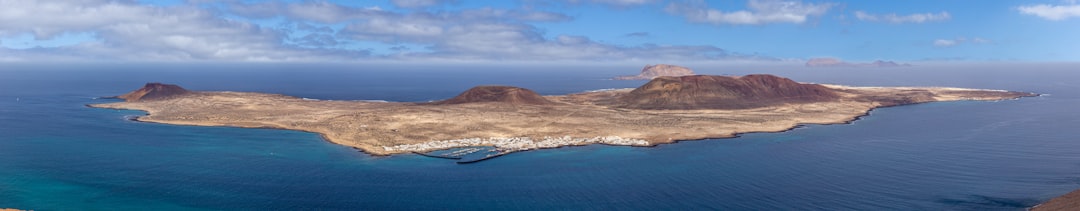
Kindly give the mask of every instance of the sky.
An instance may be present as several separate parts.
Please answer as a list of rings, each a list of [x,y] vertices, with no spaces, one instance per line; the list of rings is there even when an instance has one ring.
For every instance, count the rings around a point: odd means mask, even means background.
[[[847,1],[727,0],[723,1],[679,0],[377,0],[356,1],[312,0],[289,1],[205,0],[0,0],[0,62],[131,61],[201,62],[598,62],[795,62],[824,57],[855,61],[891,60],[905,62],[977,61],[1080,62],[1080,3],[1076,0],[1014,1],[998,0],[974,1]]]

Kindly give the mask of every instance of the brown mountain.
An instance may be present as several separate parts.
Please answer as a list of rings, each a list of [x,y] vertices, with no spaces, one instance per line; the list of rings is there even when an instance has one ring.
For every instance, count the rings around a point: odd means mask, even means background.
[[[694,75],[695,73],[690,69],[685,67],[673,65],[661,64],[655,65],[647,65],[642,69],[640,74],[632,76],[619,76],[612,79],[615,80],[649,80],[657,77],[664,76],[677,76]]]
[[[446,100],[430,103],[436,105],[460,104],[467,103],[494,102],[506,103],[518,105],[546,105],[557,104],[528,89],[518,87],[506,86],[476,86],[452,98]]]
[[[124,99],[125,101],[130,102],[148,100],[166,99],[172,97],[191,93],[191,92],[179,86],[171,84],[155,83],[148,83],[139,89],[122,95],[116,96],[116,98]]]
[[[786,78],[770,75],[749,75],[738,77],[698,75],[675,77],[658,77],[619,98],[615,103],[618,107],[640,109],[743,109],[790,103],[802,103],[834,100],[839,97],[832,89],[816,84],[802,84]]]

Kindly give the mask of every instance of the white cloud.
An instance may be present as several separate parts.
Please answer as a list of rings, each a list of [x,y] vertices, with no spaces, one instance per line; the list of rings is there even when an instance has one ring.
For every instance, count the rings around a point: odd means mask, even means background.
[[[300,19],[325,23],[335,23],[350,20],[389,15],[392,14],[377,7],[370,7],[362,8],[345,6],[323,1],[305,1],[298,3],[266,2],[253,3],[235,2],[230,2],[225,5],[228,11],[235,15],[253,18],[263,18],[284,17]]]
[[[479,9],[474,9],[464,10],[454,13],[435,13],[434,15],[452,18],[457,18],[465,20],[490,19],[501,19],[517,21],[538,22],[553,22],[568,21],[574,19],[571,17],[560,13],[537,11],[508,10],[504,9],[481,8]]]
[[[947,12],[931,13],[921,13],[905,15],[898,15],[894,13],[880,15],[872,14],[862,11],[854,12],[856,18],[863,21],[882,21],[899,24],[902,23],[919,23],[939,21],[943,21],[951,19],[951,15]]]
[[[156,11],[148,8],[135,8],[128,5],[115,2],[103,1],[6,1],[0,1],[0,28],[0,35],[7,35],[30,32],[38,39],[47,39],[62,33],[72,31],[89,31],[112,23],[136,20],[142,17],[152,17]]]
[[[561,35],[556,37],[556,41],[560,44],[567,45],[574,45],[587,44],[592,42],[589,38],[582,36],[575,36]]]
[[[584,61],[667,60],[707,60],[741,58],[759,59],[764,57],[742,56],[714,46],[672,45],[653,45],[625,46],[606,43],[575,35],[548,35],[532,23],[566,21],[573,18],[560,13],[517,9],[495,9],[491,8],[429,11],[423,10],[390,11],[375,7],[356,7],[321,1],[246,3],[239,1],[197,1],[171,6],[154,6],[132,1],[98,0],[48,0],[30,1],[0,0],[0,38],[31,35],[38,39],[48,39],[71,33],[91,35],[89,40],[63,46],[20,49],[0,48],[0,60],[11,61],[97,60],[158,61],[352,61],[368,59],[509,61],[539,61],[562,60]],[[279,26],[262,26],[248,22],[247,18],[284,20]],[[377,54],[366,48],[383,45],[393,53]]]
[[[190,6],[158,7],[141,5],[131,2],[82,0],[78,1],[0,1],[0,37],[30,33],[38,39],[49,39],[62,33],[93,33],[96,40],[67,46],[35,50],[17,51],[30,56],[52,56],[138,60],[229,60],[233,61],[256,60],[305,60],[333,55],[279,45],[282,34],[248,23],[224,20],[201,8]]]
[[[657,0],[591,0],[592,2],[599,3],[624,6],[641,5],[655,2]]]
[[[419,8],[435,6],[444,4],[455,3],[458,1],[456,0],[390,0],[394,5],[399,7],[406,8]]]
[[[1080,4],[1075,4],[1075,2],[1071,2],[1066,5],[1057,5],[1043,4],[1023,6],[1017,7],[1017,8],[1021,14],[1034,15],[1049,20],[1059,21],[1074,17],[1080,17]]]
[[[791,23],[800,24],[806,22],[809,18],[823,15],[834,5],[827,3],[813,4],[815,3],[803,3],[799,1],[755,0],[749,0],[747,4],[747,10],[729,11],[723,11],[709,8],[707,4],[703,1],[699,1],[688,3],[670,3],[665,9],[668,13],[683,16],[690,22],[720,25],[729,24],[735,25],[756,24],[781,23]]]
[[[942,47],[950,47],[955,45],[959,43],[958,42],[957,40],[945,39],[938,39],[933,42],[934,47],[935,46]]]
[[[658,1],[656,0],[567,0],[567,2],[576,4],[579,3],[592,3],[623,7],[643,5],[653,3]]]
[[[650,45],[631,47],[600,43],[583,36],[559,35],[551,39],[545,37],[541,29],[531,25],[505,18],[500,15],[475,15],[468,12],[454,13],[429,13],[420,12],[397,16],[386,16],[367,20],[348,25],[340,34],[359,40],[376,40],[388,43],[407,43],[425,46],[430,52],[413,53],[396,55],[400,58],[409,59],[427,58],[432,59],[455,60],[600,60],[667,59],[703,60],[729,58],[729,54],[722,49],[710,46],[666,46]]]
[[[975,37],[970,40],[964,37],[959,37],[952,39],[937,39],[933,41],[933,45],[937,47],[951,47],[966,43],[979,44],[987,44],[993,41],[983,38]]]

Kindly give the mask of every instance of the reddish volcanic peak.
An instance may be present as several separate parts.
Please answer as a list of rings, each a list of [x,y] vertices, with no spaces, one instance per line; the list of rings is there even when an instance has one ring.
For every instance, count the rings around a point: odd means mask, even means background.
[[[694,75],[695,73],[690,69],[685,67],[673,65],[661,64],[655,65],[647,65],[642,69],[640,74],[633,76],[619,76],[614,78],[614,80],[647,80],[662,76],[677,76]]]
[[[699,75],[675,77],[658,77],[625,95],[619,101],[619,107],[641,109],[739,109],[752,108],[791,103],[801,103],[827,101],[837,99],[838,95],[828,88],[820,85],[812,84],[802,84],[786,78],[770,75],[750,75],[738,77]]]
[[[492,102],[505,103],[517,105],[551,105],[557,103],[550,101],[531,90],[519,87],[505,86],[477,86],[466,91],[453,98],[432,103],[437,105],[458,104],[469,103]]]
[[[148,83],[139,89],[116,97],[129,102],[145,100],[153,100],[170,98],[176,96],[187,94],[191,92],[179,86],[171,84],[165,84],[153,82],[154,83]]]

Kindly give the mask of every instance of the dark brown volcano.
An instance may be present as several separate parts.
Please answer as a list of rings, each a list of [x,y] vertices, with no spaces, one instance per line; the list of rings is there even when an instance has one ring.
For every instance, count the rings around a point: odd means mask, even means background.
[[[466,91],[453,98],[432,103],[436,105],[459,104],[467,103],[494,102],[506,103],[518,105],[550,105],[555,103],[528,89],[518,87],[506,86],[477,86]]]
[[[839,97],[833,90],[820,85],[799,83],[786,78],[770,75],[750,75],[737,77],[698,75],[675,77],[658,77],[625,95],[620,98],[617,103],[619,107],[639,109],[740,109],[760,107],[790,103],[802,103],[834,100]]]
[[[191,93],[191,92],[177,85],[157,83],[148,83],[143,87],[139,89],[116,97],[117,98],[123,99],[128,102],[147,100],[167,99],[172,97]]]

